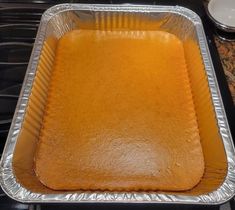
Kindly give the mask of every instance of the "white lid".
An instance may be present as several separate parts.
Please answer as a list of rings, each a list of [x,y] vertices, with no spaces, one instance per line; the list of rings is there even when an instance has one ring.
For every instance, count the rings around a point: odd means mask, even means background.
[[[217,21],[224,25],[231,27],[235,27],[235,0],[210,0],[209,4],[208,5],[208,10],[211,16]]]

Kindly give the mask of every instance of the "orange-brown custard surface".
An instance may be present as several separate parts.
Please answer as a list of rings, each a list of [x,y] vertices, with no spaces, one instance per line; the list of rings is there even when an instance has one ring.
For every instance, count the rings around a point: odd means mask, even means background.
[[[204,171],[204,163],[203,156],[190,86],[185,60],[183,46],[180,40],[174,35],[161,31],[142,32],[138,31],[117,31],[109,32],[90,30],[74,30],[63,36],[59,41],[49,90],[47,103],[35,159],[35,171],[40,181],[48,187],[57,190],[134,190],[163,190],[178,191],[192,189],[200,180]]]

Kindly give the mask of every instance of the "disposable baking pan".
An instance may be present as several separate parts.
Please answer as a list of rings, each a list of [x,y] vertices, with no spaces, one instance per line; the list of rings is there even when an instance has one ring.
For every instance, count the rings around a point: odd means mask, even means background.
[[[4,151],[1,159],[0,172],[0,180],[3,190],[12,198],[21,202],[39,203],[44,202],[64,203],[75,202],[103,202],[118,203],[122,202],[133,203],[171,203],[194,204],[220,204],[233,197],[235,193],[235,154],[231,136],[212,63],[201,21],[197,14],[190,10],[179,6],[116,5],[68,4],[62,4],[50,8],[43,14],[23,85]],[[34,154],[42,121],[45,106],[47,99],[47,91],[50,81],[50,76],[53,65],[57,43],[61,36],[74,29],[111,30],[157,30],[166,31],[175,35],[183,42],[185,56],[193,97],[205,162],[205,172],[199,184],[191,190],[183,192],[121,192],[99,191],[55,191],[47,188],[39,182],[33,171]]]

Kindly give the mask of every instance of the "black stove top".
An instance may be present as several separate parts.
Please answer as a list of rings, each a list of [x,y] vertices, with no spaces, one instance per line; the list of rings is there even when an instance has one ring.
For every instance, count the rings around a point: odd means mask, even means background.
[[[36,34],[38,25],[42,14],[45,9],[57,3],[63,3],[67,2],[76,3],[129,3],[150,4],[173,5],[179,5],[187,7],[197,12],[202,19],[211,54],[223,100],[228,119],[233,137],[235,138],[235,110],[222,67],[213,38],[213,34],[214,28],[206,16],[202,0],[196,0],[136,0],[132,1],[118,0],[96,0],[67,1],[63,0],[59,1],[53,0],[0,0],[0,155],[3,149],[14,112],[18,97],[24,77]],[[235,203],[233,199],[222,206],[215,206],[169,205],[152,205],[134,204],[136,205],[124,204],[115,205],[107,204],[101,204],[97,205],[91,204],[74,204],[68,205],[42,204],[38,205],[28,204],[24,204],[14,201],[6,196],[4,192],[0,190],[0,210],[27,209],[31,210],[50,209],[96,209],[96,210],[111,209],[115,210],[120,209],[135,209],[139,210],[143,209],[147,210],[154,209],[209,209],[219,209],[224,210],[235,209]]]

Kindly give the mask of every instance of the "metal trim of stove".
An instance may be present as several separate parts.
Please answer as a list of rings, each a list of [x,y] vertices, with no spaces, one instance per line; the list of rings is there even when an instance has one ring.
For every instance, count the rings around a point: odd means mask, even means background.
[[[135,5],[115,5],[65,4],[60,4],[49,9],[43,14],[34,46],[19,99],[1,160],[0,171],[0,182],[3,189],[7,195],[16,200],[21,202],[38,203],[46,202],[53,203],[61,202],[66,203],[70,202],[74,203],[78,202],[93,203],[99,202],[122,203],[165,203],[198,204],[220,204],[226,202],[235,195],[235,154],[234,147],[225,112],[221,96],[206,39],[201,21],[198,15],[190,10],[183,7]],[[12,164],[14,149],[21,129],[29,99],[37,68],[39,58],[46,33],[47,24],[49,20],[57,14],[68,10],[95,11],[112,11],[135,12],[143,11],[146,12],[152,12],[167,11],[182,15],[194,23],[205,68],[209,85],[218,125],[226,153],[227,159],[228,169],[226,177],[222,185],[216,190],[209,193],[196,196],[189,196],[178,194],[169,194],[149,192],[139,193],[123,192],[82,192],[50,194],[36,193],[27,189],[18,182],[14,174]]]

